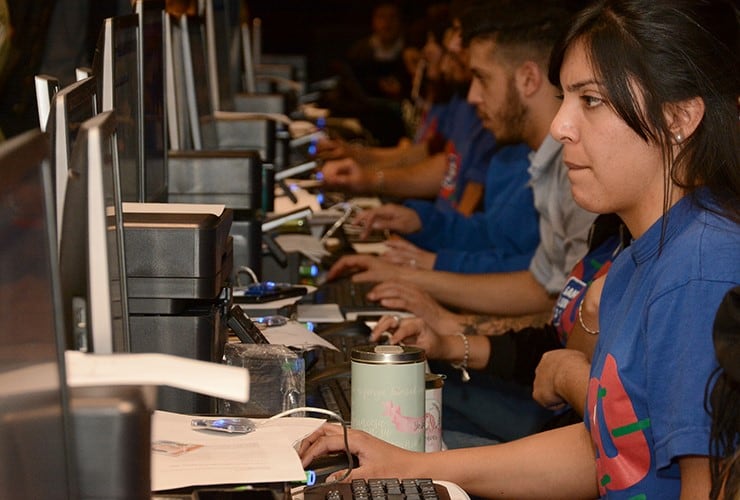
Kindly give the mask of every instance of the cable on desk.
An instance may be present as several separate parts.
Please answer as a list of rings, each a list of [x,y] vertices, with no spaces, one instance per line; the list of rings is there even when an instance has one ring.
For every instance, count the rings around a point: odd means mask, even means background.
[[[347,422],[338,414],[330,410],[316,407],[299,407],[280,412],[270,417],[265,421],[267,422],[288,416],[297,413],[317,413],[327,415],[342,425],[345,452],[347,459],[347,468],[342,476],[330,482],[324,483],[322,485],[337,483],[343,481],[351,474],[352,464],[353,462],[348,441]],[[306,485],[307,489],[312,485]]]
[[[241,287],[240,276],[242,274],[248,274],[254,283],[259,283],[259,280],[256,274],[250,267],[246,266],[240,266],[236,273],[236,285]]]

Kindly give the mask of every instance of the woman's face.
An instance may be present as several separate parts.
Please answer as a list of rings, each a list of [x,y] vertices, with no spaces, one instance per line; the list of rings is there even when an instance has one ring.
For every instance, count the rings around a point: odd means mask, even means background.
[[[563,158],[566,165],[574,199],[584,209],[598,213],[618,213],[636,238],[663,214],[663,164],[660,148],[653,144],[649,144],[636,134],[611,108],[590,64],[582,43],[576,43],[567,50],[560,74],[563,91],[563,102],[551,125],[552,136],[563,144]]]

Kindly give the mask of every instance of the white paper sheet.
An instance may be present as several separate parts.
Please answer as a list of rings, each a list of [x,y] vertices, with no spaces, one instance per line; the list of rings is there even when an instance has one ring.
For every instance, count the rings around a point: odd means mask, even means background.
[[[310,331],[301,323],[294,321],[290,321],[283,326],[265,328],[262,332],[271,344],[279,344],[293,347],[306,349],[316,346],[321,346],[327,348],[337,350],[335,346],[323,338]]]
[[[324,247],[319,238],[309,234],[286,233],[276,236],[275,240],[282,249],[286,252],[299,252],[316,263],[319,263],[323,257],[330,255],[329,251]]]
[[[337,304],[297,304],[297,321],[321,323],[332,323],[341,322],[345,320],[340,308]]]
[[[282,188],[276,188],[274,203],[274,212],[278,214],[291,211],[301,207],[310,207],[314,212],[321,211],[321,206],[317,196],[301,188],[294,184],[288,184],[289,187],[297,200],[296,204],[287,196],[282,192]]]
[[[267,421],[263,419],[253,419],[258,429],[248,434],[230,434],[211,431],[197,431],[191,429],[190,424],[193,416],[161,411],[156,411],[153,416],[152,431],[152,491],[159,491],[196,485],[245,484],[305,480],[305,474],[294,445],[319,427],[323,423],[323,419],[289,417]]]

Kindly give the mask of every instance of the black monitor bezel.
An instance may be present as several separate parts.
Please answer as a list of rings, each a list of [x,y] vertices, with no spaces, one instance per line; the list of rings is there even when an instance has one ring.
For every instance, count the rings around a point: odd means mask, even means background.
[[[105,199],[102,207],[98,203],[99,188],[105,189],[101,182],[103,173],[93,169],[103,169],[102,157],[106,154],[104,138],[116,141],[117,127],[113,111],[105,111],[86,121],[82,126],[73,152],[65,203],[63,223],[60,233],[60,262],[65,325],[66,344],[68,349],[93,351],[97,353],[130,352],[130,332],[123,229],[122,204],[115,142],[110,152],[113,184],[113,214],[104,213],[105,219],[90,219],[106,212]],[[109,235],[100,236],[99,231],[107,231],[111,214],[115,225],[117,262],[110,263],[108,252],[100,252],[99,240]],[[114,264],[118,270],[121,317],[119,330],[115,329],[111,299],[111,268]],[[86,328],[82,330],[77,315],[81,313],[74,307],[74,296],[86,298],[84,324]],[[107,295],[101,303],[101,290],[106,293],[105,282],[108,286]],[[103,254],[105,269],[100,268],[99,259],[103,259]],[[107,321],[106,327],[101,327],[101,321]],[[105,284],[99,286],[98,279]]]

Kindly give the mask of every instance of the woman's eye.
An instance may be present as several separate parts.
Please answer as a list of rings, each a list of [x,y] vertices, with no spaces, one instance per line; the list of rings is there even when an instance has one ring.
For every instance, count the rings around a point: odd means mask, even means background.
[[[587,95],[585,95],[581,97],[585,103],[587,107],[592,108],[590,107],[595,107],[601,104],[603,101],[601,98],[593,96]]]

